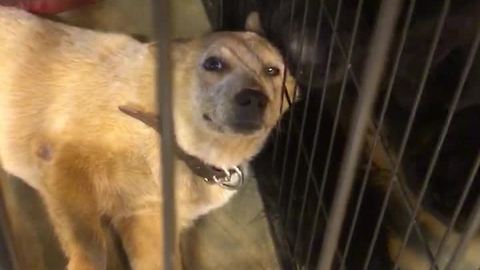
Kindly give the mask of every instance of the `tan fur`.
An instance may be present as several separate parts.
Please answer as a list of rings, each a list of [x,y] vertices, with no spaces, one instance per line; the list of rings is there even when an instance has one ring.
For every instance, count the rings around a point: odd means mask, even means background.
[[[426,270],[431,269],[431,262],[423,247],[412,247],[407,245],[398,259],[399,268],[403,270]],[[432,215],[425,211],[421,211],[418,217],[419,223],[427,234],[425,234],[429,247],[436,253],[441,240],[447,231],[447,227]],[[480,236],[477,235],[475,238],[471,239],[464,256],[462,257],[458,266],[458,270],[478,270],[480,265],[480,259],[479,255],[480,247]],[[454,230],[449,233],[449,236],[445,242],[441,253],[436,255],[438,266],[442,269],[446,267],[459,242],[462,234]],[[399,236],[392,233],[389,238],[388,248],[391,258],[397,258],[399,252],[403,241],[403,235]]]
[[[160,164],[158,134],[139,121],[119,112],[118,106],[133,103],[147,111],[154,112],[154,52],[151,46],[140,43],[124,35],[95,32],[51,22],[15,9],[0,7],[0,141],[0,162],[6,171],[21,178],[42,195],[64,249],[69,259],[69,269],[104,269],[106,244],[101,217],[109,218],[119,233],[134,269],[161,269],[162,234],[160,212],[162,200],[159,187]],[[280,116],[281,76],[269,78],[262,73],[265,64],[274,64],[283,69],[283,62],[277,51],[255,33],[213,33],[199,39],[174,43],[172,52],[175,133],[179,145],[187,152],[213,165],[226,168],[247,162],[257,153]],[[250,135],[226,134],[213,131],[199,121],[199,113],[194,110],[195,98],[199,88],[208,89],[222,79],[198,71],[199,60],[206,50],[215,50],[228,59],[236,70],[248,71],[261,85],[269,100],[261,130]],[[202,183],[180,160],[175,163],[175,178],[179,231],[189,225],[198,216],[224,204],[235,192]],[[293,92],[293,79],[288,75],[287,90]]]

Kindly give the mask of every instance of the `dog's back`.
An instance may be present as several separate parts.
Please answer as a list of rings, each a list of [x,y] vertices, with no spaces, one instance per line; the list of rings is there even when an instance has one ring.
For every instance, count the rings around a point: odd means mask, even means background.
[[[0,56],[2,60],[0,66],[0,161],[7,171],[23,179],[34,187],[38,187],[38,155],[44,155],[48,159],[50,154],[42,140],[59,142],[60,134],[63,141],[76,136],[86,140],[99,140],[106,137],[122,123],[116,105],[128,102],[136,102],[140,97],[139,90],[144,90],[147,85],[137,85],[145,81],[131,78],[142,77],[149,59],[147,47],[124,35],[101,33],[68,26],[45,20],[25,12],[12,8],[0,7]],[[79,127],[90,132],[83,134]]]

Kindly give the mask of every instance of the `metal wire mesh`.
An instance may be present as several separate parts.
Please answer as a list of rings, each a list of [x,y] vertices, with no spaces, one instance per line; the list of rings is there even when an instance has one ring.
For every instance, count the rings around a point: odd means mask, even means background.
[[[301,61],[295,58],[309,53],[308,46],[325,49],[319,64],[313,61],[306,61],[306,81],[300,81],[293,96],[283,95],[282,99],[290,102],[289,114],[278,125],[274,136],[254,164],[274,235],[281,252],[285,269],[443,269],[480,269],[478,261],[469,261],[464,254],[478,251],[480,220],[479,176],[480,160],[480,135],[478,131],[478,103],[473,102],[473,112],[465,111],[464,98],[467,87],[474,88],[480,41],[480,31],[476,0],[456,2],[444,0],[440,6],[417,1],[384,0],[376,2],[359,0],[283,0],[269,5],[267,0],[258,0],[258,6],[266,6],[262,13],[275,13],[286,4],[285,39],[275,39],[276,29],[266,29],[266,36],[279,46],[297,78],[302,76]],[[173,131],[169,68],[169,18],[167,1],[151,1],[158,49],[158,103],[162,118],[162,164],[162,179],[173,180],[172,145]],[[172,269],[175,239],[175,207],[172,181],[164,181],[163,186],[165,269]],[[233,2],[219,0],[215,16],[216,28],[224,30],[232,18],[224,12]],[[459,150],[463,173],[459,176],[448,159],[464,138],[469,152],[468,156]],[[467,29],[468,37],[448,36],[458,21],[467,21],[474,31]],[[293,53],[286,43],[299,40],[299,52]],[[432,89],[444,89],[446,98],[432,95]],[[406,262],[412,250],[419,259],[415,262]],[[424,14],[429,14],[429,23],[422,23]],[[316,77],[322,77],[321,84],[315,85]],[[462,121],[463,113],[467,114],[469,121]],[[447,66],[448,74],[442,73],[443,66]],[[473,4],[472,12],[466,11]]]
[[[423,3],[416,5],[416,1],[407,1],[403,6],[399,26],[387,31],[388,24],[382,23],[379,29],[393,34],[396,48],[392,54],[375,60],[376,64],[386,61],[389,74],[381,85],[382,99],[376,102],[375,116],[365,120],[367,138],[362,140],[362,133],[352,132],[360,144],[366,142],[365,160],[360,159],[360,172],[344,170],[345,162],[331,156],[342,149],[335,148],[337,133],[351,129],[346,120],[357,117],[358,113],[341,106],[352,106],[364,91],[357,81],[354,57],[358,58],[359,50],[354,50],[360,17],[365,15],[362,9],[363,1],[356,1],[346,50],[342,38],[338,33],[343,1],[336,1],[329,6],[320,0],[316,24],[307,25],[314,30],[314,48],[319,42],[330,43],[328,53],[323,60],[326,67],[323,88],[313,97],[312,76],[316,75],[311,64],[308,82],[301,87],[301,104],[292,104],[289,115],[283,123],[287,128],[279,128],[273,143],[273,174],[278,176],[279,181],[274,219],[279,219],[280,231],[288,245],[296,267],[314,268],[312,257],[316,258],[319,269],[331,269],[331,260],[336,257],[339,261],[334,269],[350,269],[353,263],[347,263],[359,244],[355,242],[356,234],[362,233],[359,224],[365,214],[363,203],[377,176],[386,172],[388,176],[382,180],[382,194],[376,204],[379,208],[374,218],[368,222],[373,229],[365,247],[366,252],[361,261],[362,269],[377,269],[373,257],[378,257],[379,237],[385,238],[385,228],[392,225],[391,217],[396,206],[405,218],[401,225],[399,249],[386,254],[391,261],[391,269],[398,269],[402,261],[402,254],[416,241],[426,263],[433,269],[444,269],[446,263],[438,261],[438,255],[451,257],[454,263],[459,249],[455,249],[454,255],[441,254],[449,233],[453,232],[459,214],[468,194],[474,197],[469,191],[475,188],[476,169],[474,164],[455,209],[455,213],[448,218],[448,222],[436,220],[443,225],[442,237],[433,239],[423,217],[427,215],[439,218],[425,201],[426,193],[431,194],[429,182],[439,178],[434,172],[442,152],[442,145],[451,132],[450,124],[455,114],[459,110],[457,106],[476,55],[477,37],[469,39],[472,44],[462,69],[459,73],[457,85],[448,89],[451,93],[445,114],[438,118],[444,119],[429,157],[423,179],[418,179],[420,186],[414,192],[409,182],[412,177],[408,164],[411,160],[412,137],[416,137],[417,121],[423,117],[425,104],[429,97],[426,93],[432,86],[431,77],[436,76],[439,54],[443,54],[447,43],[456,41],[446,39],[444,25],[446,20],[451,20],[451,3],[446,0],[439,9],[430,33],[422,32],[425,36],[432,35],[431,39],[423,38],[421,46],[430,47],[423,50],[424,62],[418,59],[418,66],[422,66],[415,94],[407,115],[403,120],[399,134],[404,134],[397,138],[392,138],[387,134],[392,125],[388,116],[393,92],[405,77],[405,45],[414,35],[420,21],[417,9],[424,8]],[[351,173],[352,183],[356,174],[362,175],[353,196],[339,197],[328,182],[335,178],[343,179],[347,173]],[[341,83],[334,94],[327,89],[332,88],[330,77],[333,57],[340,57],[345,61]],[[303,15],[296,18],[301,27],[296,30],[305,33],[305,15],[313,3],[306,1],[291,1],[289,28],[294,24],[292,19],[296,5],[303,7]],[[320,136],[323,118],[330,112],[333,117],[327,138]],[[319,40],[319,28],[324,27],[322,20],[330,21],[331,39]],[[342,227],[342,208],[355,199],[346,224]],[[390,19],[395,24],[395,16],[385,16],[378,12],[377,20]],[[476,237],[475,222],[470,221],[472,231],[468,238]],[[337,235],[342,228],[349,233],[341,237]],[[350,82],[355,92],[345,91]],[[320,143],[327,148],[322,152],[318,150]],[[332,6],[336,7],[334,16],[330,16]],[[326,155],[320,160],[315,156],[319,153]],[[340,163],[340,177],[335,163]],[[390,9],[396,5],[382,3]],[[352,158],[348,150],[344,158]],[[363,71],[372,71],[364,64]],[[324,241],[323,248],[318,247],[320,241]],[[344,194],[349,194],[348,184]],[[331,210],[339,215],[331,216]],[[388,45],[387,41],[382,41],[383,46]],[[328,94],[336,97],[329,100]],[[412,53],[409,46],[406,53]],[[353,126],[360,122],[353,120]],[[345,118],[345,113],[353,116]],[[331,170],[337,172],[329,176]],[[305,42],[304,34],[300,41]],[[311,135],[305,134],[310,129]],[[472,209],[472,220],[475,213]]]

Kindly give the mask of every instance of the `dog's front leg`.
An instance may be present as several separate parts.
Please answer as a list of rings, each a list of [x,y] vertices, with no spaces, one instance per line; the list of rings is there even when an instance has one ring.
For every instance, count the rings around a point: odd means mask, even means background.
[[[161,210],[160,209],[147,213],[134,215],[116,220],[114,223],[116,229],[122,240],[122,242],[129,259],[131,267],[135,270],[158,270],[163,269],[163,255],[164,247],[163,243],[164,239],[163,234],[163,227],[161,217]],[[178,241],[178,237],[176,237],[177,240],[175,256],[175,269],[181,269],[181,262]]]
[[[106,248],[105,235],[101,223],[98,209],[96,193],[91,178],[91,174],[87,173],[85,168],[77,168],[79,158],[74,156],[74,152],[66,152],[64,156],[62,153],[56,153],[56,160],[46,170],[45,184],[46,190],[42,196],[45,202],[56,232],[63,248],[69,260],[67,269],[72,270],[102,270],[106,269]]]

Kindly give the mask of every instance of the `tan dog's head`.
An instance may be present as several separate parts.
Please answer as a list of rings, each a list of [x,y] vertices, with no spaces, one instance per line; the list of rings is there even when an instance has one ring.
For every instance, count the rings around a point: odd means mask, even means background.
[[[288,106],[286,100],[282,98],[282,92],[287,90],[289,97],[293,96],[294,80],[286,70],[283,59],[277,50],[265,39],[253,32],[218,32],[206,36],[199,40],[191,41],[181,45],[174,55],[173,60],[176,72],[174,76],[174,110],[175,130],[178,143],[184,150],[213,165],[227,167],[236,165],[250,158],[259,151],[269,133]]]
[[[219,167],[227,168],[238,165],[252,158],[262,147],[271,130],[288,107],[287,99],[281,96],[287,91],[289,97],[293,96],[295,84],[293,78],[285,68],[283,59],[277,50],[265,39],[253,32],[216,32],[197,39],[180,41],[172,43],[173,109],[175,132],[177,143],[184,151],[201,159],[207,163]],[[154,123],[154,114],[135,110],[134,116],[146,123]]]
[[[210,35],[203,40],[204,48],[195,67],[197,85],[191,89],[194,99],[192,105],[197,119],[195,123],[202,123],[208,131],[234,136],[255,136],[269,131],[278,121],[283,84],[283,60],[275,49],[262,38],[253,33],[244,32],[242,33],[219,33]]]

